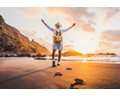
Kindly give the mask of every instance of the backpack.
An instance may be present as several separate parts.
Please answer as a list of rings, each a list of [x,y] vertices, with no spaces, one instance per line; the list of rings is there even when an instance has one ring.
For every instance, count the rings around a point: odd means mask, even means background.
[[[62,38],[61,31],[59,30],[54,30],[56,31],[53,37],[53,39],[54,43],[58,43],[62,42]]]

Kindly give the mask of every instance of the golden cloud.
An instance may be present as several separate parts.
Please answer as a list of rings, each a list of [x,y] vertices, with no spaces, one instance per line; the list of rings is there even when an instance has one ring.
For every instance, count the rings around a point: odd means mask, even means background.
[[[28,18],[36,18],[41,16],[43,14],[40,12],[44,11],[46,12],[48,11],[50,15],[50,16],[54,14],[62,14],[66,20],[67,21],[70,23],[74,21],[76,24],[77,22],[77,26],[76,29],[79,29],[77,30],[81,29],[86,32],[94,32],[95,30],[96,29],[92,26],[96,25],[94,21],[92,19],[95,15],[96,14],[87,11],[87,8],[83,7],[47,7],[43,8],[39,7],[26,7],[28,8],[24,7],[26,8],[19,8],[19,12],[26,16]],[[90,21],[92,22],[89,22]]]
[[[22,7],[24,8],[19,8],[19,11],[18,12],[24,15],[26,18],[30,19],[33,18],[31,19],[39,17],[39,13],[42,8],[36,7]]]
[[[99,51],[101,51],[102,53],[102,51],[106,52],[110,51],[108,52],[114,52],[119,53],[120,45],[120,30],[107,30],[101,33],[101,39],[98,46],[99,47]]]
[[[71,21],[73,21],[77,23],[77,28],[78,30],[81,29],[84,31],[89,32],[94,32],[95,31],[95,27],[94,29],[93,25],[96,25],[94,21],[93,21],[90,19],[96,15],[93,13],[88,12],[87,9],[88,8],[82,7],[76,7],[78,8],[72,7],[51,7],[46,9],[50,10],[49,11],[55,14],[61,13],[65,15],[66,20],[68,20],[71,24]],[[86,20],[83,20],[84,17]],[[85,22],[86,21],[88,22]]]
[[[105,19],[103,20],[107,21],[111,20],[111,19],[119,13],[120,13],[120,8],[116,7],[110,7],[108,8],[109,7],[103,9],[105,14]]]

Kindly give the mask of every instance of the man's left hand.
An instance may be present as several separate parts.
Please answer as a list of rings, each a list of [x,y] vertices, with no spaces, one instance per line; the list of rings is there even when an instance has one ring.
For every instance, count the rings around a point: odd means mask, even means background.
[[[77,24],[75,23],[74,22],[72,26],[75,26]]]

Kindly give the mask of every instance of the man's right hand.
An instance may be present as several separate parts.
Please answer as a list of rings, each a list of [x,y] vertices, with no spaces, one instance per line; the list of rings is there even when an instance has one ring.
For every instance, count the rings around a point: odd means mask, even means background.
[[[45,22],[43,21],[45,20],[41,19],[42,22]]]

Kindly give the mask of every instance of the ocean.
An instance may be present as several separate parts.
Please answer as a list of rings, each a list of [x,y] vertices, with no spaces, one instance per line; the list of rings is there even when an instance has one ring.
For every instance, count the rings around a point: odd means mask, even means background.
[[[90,63],[94,62],[99,63],[109,63],[114,64],[112,63],[116,64],[120,64],[120,56],[113,56],[115,57],[109,56],[98,56],[84,57],[74,56],[71,56],[67,57],[61,57],[61,60],[64,61],[74,61],[87,62],[89,61]],[[15,59],[35,59],[31,57],[0,57],[0,60],[4,60]],[[51,60],[51,57],[49,56],[45,57],[39,57],[41,61],[42,60]],[[56,59],[58,58],[56,57],[55,57]]]
[[[91,61],[89,62],[94,62],[107,63],[111,63],[120,64],[120,56],[113,56],[115,57],[109,56],[98,56],[86,57],[72,56],[70,57],[64,57],[61,59],[67,61],[68,60],[72,60],[84,62]]]

